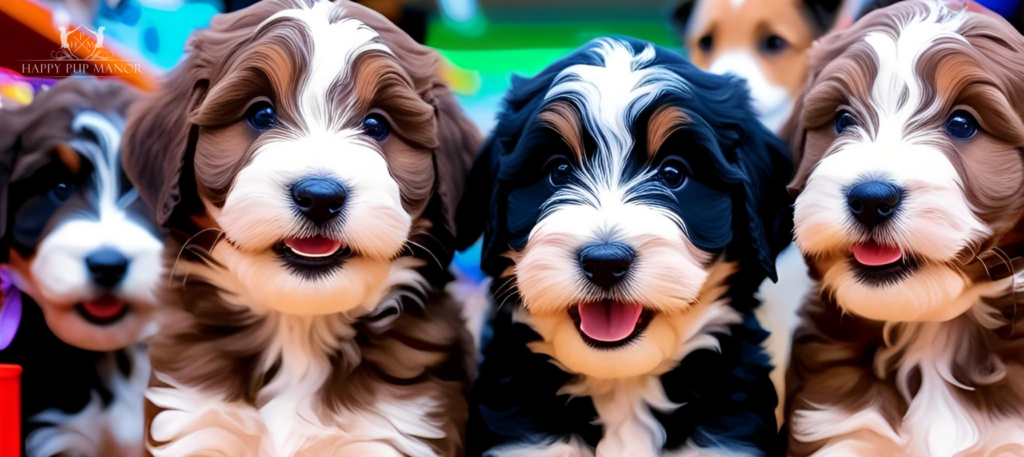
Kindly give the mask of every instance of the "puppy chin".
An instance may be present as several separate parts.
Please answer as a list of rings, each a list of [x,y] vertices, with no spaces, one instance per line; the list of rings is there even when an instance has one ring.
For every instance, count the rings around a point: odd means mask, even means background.
[[[596,378],[605,379],[630,378],[654,373],[671,359],[679,345],[681,336],[671,324],[670,318],[660,314],[656,315],[641,335],[624,346],[613,350],[598,349],[590,346],[584,341],[571,318],[564,314],[532,315],[525,311],[518,313],[517,318],[527,323],[542,336],[543,340],[529,344],[532,351],[548,355],[572,372]]]
[[[37,300],[44,313],[45,319],[50,330],[60,339],[67,344],[91,351],[112,351],[122,349],[138,341],[146,334],[150,333],[155,329],[149,328],[151,310],[147,308],[133,308],[115,323],[101,326],[90,323],[84,319],[74,305],[64,306],[45,303]]]
[[[869,284],[858,279],[850,264],[850,259],[835,263],[823,276],[823,289],[828,291],[839,307],[853,314],[873,320],[887,322],[941,322],[953,319],[967,311],[981,296],[986,295],[992,284],[973,285],[958,271],[944,264],[926,263],[905,278],[887,284]]]
[[[239,250],[229,243],[218,243],[212,256],[225,267],[214,274],[221,276],[230,274],[230,278],[215,278],[214,283],[240,295],[240,303],[257,311],[273,310],[284,314],[309,316],[351,312],[356,315],[371,311],[381,299],[392,270],[391,259],[356,255],[347,258],[342,266],[315,278],[304,276],[292,271],[270,250],[254,253]]]

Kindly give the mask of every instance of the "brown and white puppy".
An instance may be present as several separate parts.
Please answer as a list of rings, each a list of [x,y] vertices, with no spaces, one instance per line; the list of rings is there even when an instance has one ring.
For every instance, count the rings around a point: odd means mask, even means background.
[[[805,303],[804,322],[795,337],[790,377],[790,455],[837,455],[978,456],[1018,454],[1024,449],[1024,317],[1015,312],[1021,295],[1020,274],[975,275],[975,260],[982,257],[990,267],[1005,269],[1006,250],[1020,242],[1024,187],[1024,40],[1006,21],[971,4],[907,1],[869,14],[847,31],[827,36],[813,50],[808,88],[794,118],[792,142],[799,165],[791,190],[799,193],[795,207],[796,243],[805,256],[822,292]]]
[[[224,455],[241,456],[461,456],[471,349],[458,308],[439,292],[446,278],[454,210],[480,138],[438,75],[438,54],[417,44],[381,16],[357,4],[304,0],[266,0],[242,11],[216,17],[209,29],[193,36],[188,55],[157,95],[135,110],[126,135],[126,170],[140,185],[140,194],[157,209],[157,220],[175,231],[167,300],[172,310],[152,347],[155,382],[149,391],[149,451],[156,456]]]
[[[719,74],[731,73],[745,79],[749,84],[755,110],[761,122],[777,134],[790,115],[794,103],[801,93],[807,73],[806,53],[813,41],[831,29],[842,4],[842,0],[682,0],[673,11],[672,20],[680,35],[691,61],[702,69]]]

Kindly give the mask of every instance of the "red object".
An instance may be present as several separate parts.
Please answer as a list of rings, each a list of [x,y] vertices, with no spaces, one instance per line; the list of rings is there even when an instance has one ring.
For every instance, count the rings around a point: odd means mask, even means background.
[[[20,408],[20,382],[22,367],[18,365],[0,364],[0,457],[20,457],[21,418]]]

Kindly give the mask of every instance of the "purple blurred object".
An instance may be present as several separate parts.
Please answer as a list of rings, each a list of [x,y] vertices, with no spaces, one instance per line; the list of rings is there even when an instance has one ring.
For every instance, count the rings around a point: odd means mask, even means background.
[[[12,342],[19,326],[22,314],[22,304],[21,293],[15,285],[10,272],[0,267],[0,297],[3,301],[0,307],[0,350],[6,349]]]

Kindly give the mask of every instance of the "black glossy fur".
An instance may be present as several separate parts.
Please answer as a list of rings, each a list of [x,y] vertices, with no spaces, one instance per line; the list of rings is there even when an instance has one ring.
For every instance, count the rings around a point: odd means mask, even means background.
[[[738,261],[741,270],[729,279],[731,304],[743,317],[743,323],[730,328],[731,335],[716,334],[722,351],[697,350],[660,378],[670,400],[684,405],[670,414],[653,413],[668,435],[662,453],[680,448],[689,441],[704,448],[716,445],[753,455],[776,455],[775,391],[768,377],[771,366],[759,343],[767,336],[751,312],[759,303],[753,295],[765,277],[775,277],[774,257],[789,242],[792,225],[791,202],[784,187],[791,172],[791,161],[782,142],[759,124],[748,105],[748,91],[741,80],[704,73],[676,54],[658,47],[650,66],[663,66],[686,81],[691,90],[689,95],[673,92],[662,93],[641,110],[632,127],[637,172],[646,167],[645,141],[648,121],[656,108],[674,104],[697,121],[671,134],[669,148],[686,160],[694,184],[669,194],[638,191],[638,203],[666,208],[678,214],[687,226],[692,244],[727,261]],[[594,448],[602,438],[602,427],[593,422],[598,418],[591,398],[557,394],[575,376],[557,367],[547,355],[533,353],[526,344],[541,338],[529,325],[513,321],[513,310],[523,305],[510,279],[500,277],[513,262],[502,254],[524,248],[532,227],[543,217],[539,207],[553,192],[537,183],[547,156],[565,152],[565,143],[548,129],[537,128],[537,115],[550,100],[544,100],[561,70],[580,63],[599,64],[592,42],[530,79],[514,78],[497,126],[474,167],[458,217],[461,246],[469,246],[482,231],[484,238],[482,266],[495,279],[491,293],[497,310],[493,318],[491,340],[485,343],[481,373],[472,393],[468,456],[479,456],[496,446],[512,443],[539,443],[576,437]],[[587,154],[593,154],[595,132],[581,132]],[[648,43],[621,38],[638,54]]]

